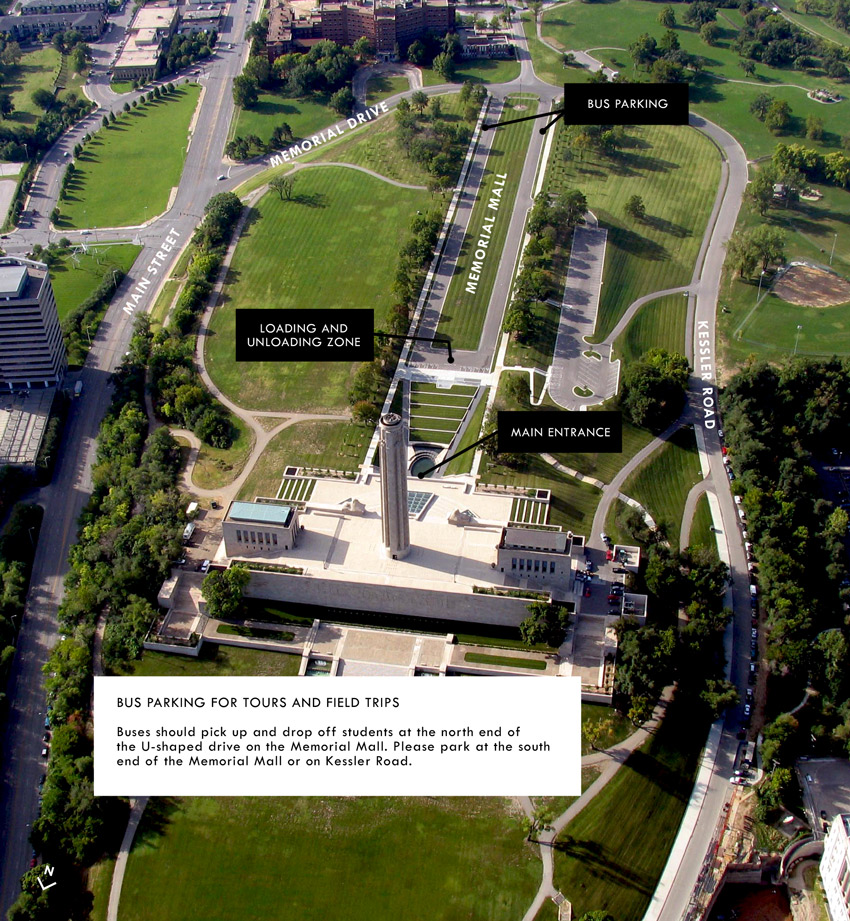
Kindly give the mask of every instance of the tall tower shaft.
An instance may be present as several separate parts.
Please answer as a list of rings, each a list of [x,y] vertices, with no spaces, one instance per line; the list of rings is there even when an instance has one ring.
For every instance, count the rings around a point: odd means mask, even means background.
[[[410,551],[407,476],[407,459],[408,433],[407,426],[402,417],[395,413],[388,413],[381,417],[379,428],[379,456],[381,475],[381,508],[383,555],[393,559],[403,559]]]

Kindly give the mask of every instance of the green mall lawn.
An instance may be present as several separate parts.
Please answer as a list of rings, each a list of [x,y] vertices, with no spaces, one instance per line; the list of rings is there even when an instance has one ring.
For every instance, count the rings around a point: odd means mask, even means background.
[[[67,198],[60,203],[61,217],[56,228],[112,227],[140,224],[165,211],[172,188],[179,184],[186,152],[186,136],[201,90],[197,84],[180,85],[175,93],[122,114],[115,123],[95,134],[76,161],[77,170],[69,186]]]
[[[610,158],[585,153],[582,159],[569,148],[567,132],[560,123],[547,171],[547,190],[554,194],[576,188],[586,195],[589,207],[608,231],[602,294],[594,339],[599,342],[610,332],[629,305],[642,295],[688,283],[717,191],[719,176],[719,155],[712,143],[695,129],[664,126],[632,127],[627,129],[628,146]],[[631,195],[641,195],[647,216],[640,222],[625,215],[625,204]]]
[[[681,294],[676,294],[654,300],[641,307],[628,326],[614,344],[615,357],[620,358],[625,365],[635,360],[652,348],[659,347],[672,352],[686,353],[685,333],[688,299]]]
[[[265,142],[269,141],[274,129],[285,123],[289,125],[295,138],[307,137],[337,122],[340,116],[327,106],[327,97],[320,95],[304,98],[294,98],[275,93],[261,92],[255,106],[249,109],[236,108],[230,132],[230,137],[256,135]]]
[[[525,842],[518,814],[508,800],[498,798],[460,799],[360,797],[332,799],[308,798],[233,797],[151,801],[127,864],[120,909],[120,921],[223,921],[283,918],[313,921],[341,918],[350,921],[402,918],[406,921],[455,921],[474,918],[489,921],[522,917],[539,886],[540,864],[536,849]]]
[[[375,328],[380,328],[394,299],[390,288],[395,272],[399,240],[406,239],[413,215],[428,204],[428,193],[403,189],[343,166],[301,170],[296,176],[293,201],[282,201],[274,191],[260,199],[235,251],[223,297],[212,318],[205,345],[207,369],[220,390],[240,405],[260,410],[344,412],[355,366],[347,363],[316,363],[305,361],[235,363],[233,348],[235,309],[246,307],[285,309],[313,305],[328,309],[347,308],[375,309]]]
[[[493,285],[501,260],[514,258],[514,254],[505,254],[502,250],[510,221],[519,180],[527,154],[533,122],[527,121],[492,132],[487,136],[490,152],[470,219],[468,232],[462,246],[442,309],[438,329],[440,335],[450,337],[454,349],[477,349],[486,317]],[[506,118],[535,114],[538,105],[529,98],[512,106],[510,96],[499,117]],[[479,265],[477,286],[473,294],[468,291],[470,273]],[[485,235],[489,243],[483,251],[476,243]],[[484,260],[476,260],[476,254],[484,251]]]
[[[130,268],[141,251],[142,247],[132,244],[120,244],[116,245],[90,246],[87,253],[79,253],[72,258],[68,253],[58,257],[49,270],[60,320],[84,301],[93,293],[105,276],[116,267],[126,273]]]

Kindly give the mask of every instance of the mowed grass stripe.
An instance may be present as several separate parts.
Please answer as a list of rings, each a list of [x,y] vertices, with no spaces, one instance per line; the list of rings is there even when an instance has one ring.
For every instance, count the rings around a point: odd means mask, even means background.
[[[411,388],[412,392],[431,393],[449,396],[450,395],[466,395],[472,397],[476,394],[477,388],[473,386],[457,385],[450,387],[441,387],[436,384],[426,383],[412,383]]]
[[[491,148],[478,197],[473,209],[467,233],[441,313],[438,334],[450,337],[454,348],[473,350],[478,346],[505,240],[516,196],[518,183],[528,149],[533,123],[529,121],[499,129],[488,136]],[[499,207],[494,219],[485,258],[480,260],[475,259],[478,241],[483,238],[482,228],[492,214],[489,203],[497,188],[503,188]],[[521,117],[536,114],[537,104],[530,100],[523,100],[524,109],[516,110],[511,105],[509,96],[500,118]],[[466,291],[468,276],[474,262],[483,262],[475,293],[470,294]],[[498,175],[507,175],[503,187],[496,184]]]
[[[75,162],[76,169],[65,200],[59,203],[61,216],[56,228],[114,227],[138,224],[161,213],[166,209],[172,188],[179,184],[186,153],[188,129],[197,104],[200,88],[197,84],[185,84],[169,96],[138,107],[118,117],[117,121],[94,135]]]
[[[692,428],[683,428],[678,431],[636,471],[625,482],[622,493],[637,500],[649,511],[658,525],[666,526],[666,536],[674,548],[678,547],[680,529],[688,492],[702,477],[695,436]]]
[[[615,355],[626,364],[639,358],[651,348],[658,347],[685,354],[685,331],[688,299],[682,295],[671,295],[645,304],[636,314],[625,331],[614,343]]]
[[[260,199],[236,249],[221,305],[215,310],[206,344],[207,367],[217,386],[238,404],[258,410],[345,411],[356,363],[299,361],[297,348],[291,361],[235,364],[233,349],[236,308],[289,308],[302,307],[374,309],[376,328],[383,326],[394,297],[391,290],[397,259],[398,240],[405,239],[414,214],[427,206],[428,193],[399,188],[347,167],[302,170],[297,176],[293,201],[284,202],[272,191]],[[357,233],[351,233],[352,223],[357,226]]]
[[[575,188],[585,193],[588,205],[608,232],[603,284],[595,340],[600,342],[611,331],[630,304],[640,296],[689,282],[717,189],[720,163],[718,152],[709,140],[694,129],[676,126],[629,127],[625,130],[632,144],[611,158],[585,154],[582,161],[570,150],[567,133],[560,124],[547,176],[547,191],[554,195]],[[626,217],[625,202],[634,194],[642,196],[647,216],[642,222]]]

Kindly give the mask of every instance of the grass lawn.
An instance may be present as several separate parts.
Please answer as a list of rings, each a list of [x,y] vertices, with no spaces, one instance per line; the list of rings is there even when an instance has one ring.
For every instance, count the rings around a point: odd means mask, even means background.
[[[582,81],[570,81],[569,76],[584,73],[586,79],[587,72],[576,68],[564,68],[561,54],[553,50],[538,39],[536,33],[536,24],[531,14],[523,14],[521,18],[523,22],[523,28],[532,62],[535,75],[542,81],[557,86],[562,86],[564,82],[580,82]]]
[[[427,204],[427,193],[397,188],[360,172],[340,167],[303,170],[297,176],[293,201],[283,202],[271,191],[254,206],[254,214],[236,248],[222,300],[213,315],[205,347],[207,367],[217,386],[235,402],[259,410],[341,411],[347,408],[347,395],[356,366],[338,362],[316,363],[304,361],[235,363],[233,349],[235,309],[243,307],[291,308],[313,303],[327,309],[337,307],[374,309],[376,329],[381,327],[395,298],[390,289],[396,266],[398,241],[406,239],[412,216]],[[358,232],[352,234],[352,220]]]
[[[76,263],[66,254],[59,256],[49,270],[60,321],[71,311],[88,298],[113,268],[118,268],[126,273],[134,262],[142,248],[133,244],[116,245],[90,248],[88,253],[80,253],[75,257]]]
[[[678,22],[675,30],[681,46],[686,52],[700,56],[704,61],[704,72],[691,84],[691,106],[693,110],[716,122],[736,136],[752,158],[770,153],[778,141],[805,138],[805,117],[811,113],[824,120],[827,134],[818,146],[824,149],[840,148],[842,136],[850,131],[850,107],[845,104],[826,106],[808,99],[804,90],[820,86],[831,87],[842,93],[842,86],[818,71],[810,73],[756,63],[755,79],[746,77],[739,65],[741,59],[732,46],[743,21],[736,10],[721,10],[717,20],[722,29],[718,45],[710,47],[703,42],[695,28],[682,24],[686,3],[671,3]],[[635,36],[645,31],[659,40],[665,30],[657,21],[657,9],[642,0],[617,0],[611,3],[590,5],[575,3],[544,13],[542,33],[546,39],[565,49],[592,49],[595,56],[630,79],[645,80],[645,73],[636,72],[626,49]],[[748,112],[753,97],[762,92],[784,99],[791,105],[794,118],[787,136],[778,138]],[[819,21],[805,23],[823,34],[831,27],[818,16],[791,17]],[[842,44],[848,44],[848,36],[844,34]],[[726,80],[750,82],[730,84]]]
[[[110,89],[117,94],[126,94],[132,92],[134,88],[132,81],[112,81],[110,84]]]
[[[499,84],[509,82],[517,78],[520,73],[520,64],[517,60],[480,59],[482,60],[460,61],[452,82],[460,84],[469,81],[474,83],[489,84]],[[430,68],[421,68],[423,82],[424,86],[440,85],[447,82],[442,76]]]
[[[483,653],[467,652],[464,657],[464,661],[472,663],[494,665],[535,670],[545,670],[546,666],[546,662],[542,660],[516,657],[509,657]]]
[[[297,423],[283,430],[272,439],[256,463],[239,493],[239,498],[253,501],[256,496],[275,497],[281,484],[284,468],[289,465],[356,471],[363,460],[374,428],[354,423],[327,421],[306,421]]]
[[[629,720],[613,708],[599,704],[581,703],[581,722],[582,728],[592,723],[610,721],[611,725],[610,730],[597,742],[597,750],[605,750],[618,744],[635,732],[635,728]],[[582,755],[588,755],[593,749],[582,740]]]
[[[182,284],[179,279],[168,279],[163,285],[149,314],[153,323],[162,325]]]
[[[634,539],[625,528],[620,525],[630,510],[630,506],[618,499],[611,503],[605,524],[605,530],[615,544],[631,545],[635,543]]]
[[[644,914],[665,864],[687,804],[707,729],[674,701],[660,727],[638,751],[632,754],[608,784],[561,833],[555,845],[554,885],[568,895],[572,903],[574,916],[597,910],[605,911],[621,921],[638,921]]]
[[[636,427],[625,416],[622,421],[623,433],[623,452],[618,454],[590,453],[585,454],[569,453],[554,455],[559,462],[582,473],[609,483],[623,466],[654,437],[649,430]]]
[[[228,412],[230,422],[237,434],[231,446],[226,449],[218,448],[202,443],[192,474],[192,483],[202,489],[217,489],[228,485],[241,473],[253,447],[253,434],[248,425],[238,417]]]
[[[625,330],[614,344],[615,357],[620,359],[625,365],[639,358],[651,348],[660,347],[672,352],[685,353],[685,330],[688,299],[680,294],[660,298],[643,305]],[[621,377],[625,369],[621,367]]]
[[[469,228],[460,252],[441,314],[437,333],[450,337],[455,349],[475,349],[478,345],[500,259],[513,259],[515,254],[504,254],[502,250],[511,216],[518,182],[528,150],[532,122],[523,122],[490,133],[488,140],[491,145],[490,152],[470,219]],[[523,101],[521,109],[513,108],[508,98],[501,117],[508,118],[534,114],[538,110],[535,102]],[[468,275],[478,264],[480,277],[475,293],[467,293]],[[475,260],[475,255],[482,252],[476,242],[485,235],[489,242],[484,260]],[[498,201],[494,211],[490,204]],[[487,235],[484,227],[491,229]]]
[[[540,805],[548,807],[552,809],[557,817],[567,810],[579,797],[575,796],[567,797],[562,796],[560,797],[535,797],[533,801],[535,805]],[[601,774],[601,769],[595,766],[583,766],[581,769],[581,789],[583,794]],[[540,918],[539,914],[535,917]]]
[[[156,800],[148,808],[129,859],[122,895],[121,921],[230,921],[234,918],[296,917],[302,921],[339,916],[342,905],[346,921],[401,918],[411,921],[448,921],[461,918],[494,919],[521,917],[539,886],[540,862],[534,848],[523,840],[519,810],[504,798],[300,798],[237,797]]]
[[[717,542],[713,527],[713,523],[708,498],[704,493],[699,499],[697,503],[691,525],[689,541],[691,547],[699,547],[708,550],[717,558]]]
[[[667,126],[629,127],[627,146],[612,159],[588,154],[581,160],[574,156],[561,123],[547,171],[547,190],[554,195],[569,189],[580,189],[586,196],[591,209],[608,232],[602,293],[595,335],[597,342],[605,338],[631,302],[642,295],[689,282],[701,241],[716,193],[719,176],[719,153],[709,140],[695,130]],[[626,216],[624,209],[627,200],[633,193],[642,196],[647,215],[640,223]]]
[[[406,76],[392,76],[384,74],[374,76],[367,82],[366,91],[366,105],[372,105],[396,94],[407,91],[410,85]]]
[[[793,305],[762,290],[762,298],[756,307],[758,284],[742,280],[727,270],[724,275],[719,302],[730,312],[718,311],[718,330],[722,351],[724,375],[731,373],[751,355],[776,361],[792,353],[796,345],[798,354],[827,356],[850,354],[850,305],[821,308]],[[820,203],[803,202],[770,210],[768,219],[786,233],[786,259],[828,263],[834,241],[835,249],[832,269],[850,279],[850,224],[847,219],[850,208],[850,191],[823,186],[818,188],[824,194]],[[751,228],[765,221],[745,203],[737,227]]]
[[[397,127],[394,116],[385,116],[353,133],[348,132],[339,140],[319,148],[317,152],[298,159],[302,162],[312,160],[319,162],[344,162],[365,167],[391,179],[408,184],[427,186],[430,175],[423,167],[413,162],[396,140]],[[459,94],[439,95],[443,121],[457,123],[463,121]],[[467,123],[471,131],[473,123]],[[463,162],[462,156],[457,167]]]
[[[61,219],[55,224],[59,228],[107,227],[139,224],[165,211],[172,188],[178,185],[185,157],[187,131],[197,103],[200,87],[195,84],[183,84],[169,97],[140,106],[121,116],[109,129],[99,129],[76,160],[77,170],[69,186],[68,197],[60,203]],[[132,176],[134,181],[128,184],[127,176]]]
[[[236,108],[230,132],[231,137],[253,135],[260,137],[264,142],[268,142],[275,128],[284,123],[289,125],[296,139],[310,136],[340,120],[340,116],[327,106],[327,97],[320,94],[305,98],[295,98],[276,93],[260,92],[257,104],[250,109]]]
[[[301,656],[275,652],[269,652],[247,648],[218,645],[207,641],[202,647],[200,655],[196,658],[168,653],[162,653],[145,650],[141,659],[134,663],[127,674],[146,677],[253,676],[275,676],[298,675]]]
[[[560,917],[559,908],[551,899],[547,898],[535,916],[534,921],[559,921]]]
[[[61,55],[50,44],[25,52],[18,66],[10,69],[7,76],[4,72],[3,91],[11,94],[14,110],[6,120],[11,126],[16,124],[33,126],[45,112],[32,101],[32,95],[38,88],[53,92],[55,80],[61,66]]]
[[[115,858],[105,858],[87,870],[87,885],[94,898],[90,917],[91,921],[107,921],[108,902],[115,862]]]
[[[552,363],[560,313],[560,308],[544,302],[534,301],[531,308],[533,317],[533,333],[526,342],[516,341],[512,335],[506,351],[505,362],[506,366],[516,366],[536,368],[546,371]]]
[[[623,487],[623,493],[639,502],[650,512],[656,523],[664,529],[668,540],[674,549],[678,547],[679,533],[688,492],[702,477],[694,432],[692,428],[683,428],[676,433],[629,476]]]
[[[486,405],[487,393],[483,392],[478,403],[472,413],[462,436],[457,445],[457,452],[470,447],[480,436]],[[449,462],[444,469],[445,475],[454,475],[471,472],[475,451],[469,451],[465,454]]]

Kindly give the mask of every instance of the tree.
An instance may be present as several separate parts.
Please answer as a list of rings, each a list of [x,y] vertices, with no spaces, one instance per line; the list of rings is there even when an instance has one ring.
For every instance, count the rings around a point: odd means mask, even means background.
[[[808,115],[806,119],[806,138],[813,140],[822,140],[824,132],[824,123],[823,119],[813,115]]]
[[[411,94],[410,101],[412,107],[416,109],[420,115],[428,106],[429,102],[428,96],[423,91],[419,90]]]
[[[734,685],[727,681],[720,679],[709,679],[700,694],[700,698],[710,711],[714,719],[718,718],[726,709],[736,705],[739,701],[739,695]]]
[[[355,403],[352,408],[352,417],[354,421],[370,425],[376,424],[380,416],[380,408],[373,402],[366,400],[362,400]]]
[[[520,632],[523,640],[529,647],[541,643],[547,643],[553,646],[560,646],[563,641],[565,632],[570,622],[570,616],[566,608],[553,603],[543,602],[533,602],[526,606],[530,616],[520,623]]]
[[[34,91],[31,97],[34,104],[40,108],[46,110],[50,109],[54,101],[54,94],[43,88],[39,88]]]
[[[423,42],[417,39],[408,47],[407,54],[407,59],[409,63],[416,65],[421,65],[425,62],[427,55],[427,50]]]
[[[20,44],[15,41],[7,41],[0,56],[0,61],[5,67],[12,68],[17,66],[20,62],[23,54]]]
[[[287,200],[291,200],[294,181],[294,177],[284,175],[275,177],[269,181],[269,188],[278,192],[281,201]]]
[[[85,46],[79,44],[73,51],[70,56],[70,63],[73,71],[80,74],[86,69],[88,63],[88,59]]]
[[[538,19],[543,5],[541,0],[529,0],[528,4],[527,4],[533,15],[535,23]]]
[[[449,82],[453,80],[455,72],[455,63],[451,56],[444,52],[435,57],[432,63],[433,70]]]
[[[785,234],[777,228],[762,224],[753,230],[750,234],[757,256],[761,261],[762,271],[766,271],[770,264],[779,265],[785,261]]]
[[[760,215],[764,216],[774,201],[774,186],[776,182],[776,171],[771,164],[762,164],[758,169],[746,189],[745,195],[753,204]]]
[[[705,22],[700,29],[700,37],[708,46],[715,46],[720,38],[721,30],[720,26],[715,22]]]
[[[613,720],[609,718],[604,719],[592,719],[582,724],[581,731],[582,740],[591,750],[596,751],[601,750],[598,743],[609,736],[613,729]]]
[[[235,563],[225,570],[213,570],[204,579],[202,585],[202,594],[207,603],[207,609],[211,617],[218,619],[231,619],[237,616],[242,606],[243,591],[250,579],[250,575],[246,567]]]
[[[6,119],[14,110],[14,104],[11,95],[6,92],[0,92],[0,118]]]
[[[654,710],[654,706],[653,702],[649,697],[641,695],[637,695],[631,697],[629,712],[628,710],[627,717],[634,726],[640,727],[651,718]]]
[[[755,63],[748,59],[742,59],[739,63],[739,67],[742,69],[746,76],[753,77],[755,73]]]
[[[775,761],[784,764],[790,763],[793,759],[795,753],[799,724],[796,718],[789,714],[781,714],[774,722],[767,725],[764,730],[764,738],[762,748],[762,757],[764,765],[768,765]]]
[[[574,226],[583,220],[588,208],[586,196],[580,190],[569,190],[560,194],[555,204],[553,220],[569,228]]]
[[[339,114],[344,116],[350,114],[356,101],[352,91],[349,87],[343,87],[332,94],[330,98],[330,107]]]
[[[753,100],[749,107],[750,113],[756,116],[759,120],[764,121],[768,111],[774,101],[773,97],[766,93],[759,93]]]
[[[252,77],[244,75],[238,75],[233,82],[232,92],[234,104],[241,108],[247,109],[252,107],[257,103],[259,96],[259,89],[257,81]]]
[[[778,99],[771,102],[764,118],[764,122],[767,128],[774,133],[779,133],[787,127],[790,121],[791,111],[789,103],[783,99]]]
[[[439,120],[442,116],[442,104],[440,99],[438,96],[434,96],[429,100],[429,104],[428,106],[430,114],[432,120]]]
[[[706,23],[715,21],[717,17],[717,9],[715,5],[707,0],[696,0],[696,2],[690,4],[687,9],[683,17],[685,22],[691,25],[696,25],[701,26]]]
[[[375,48],[374,43],[365,35],[360,37],[353,43],[352,48],[355,55],[362,61],[373,56],[375,52]]]
[[[668,5],[662,9],[658,16],[658,22],[667,29],[673,29],[676,25],[676,20],[675,13],[672,7]]]
[[[750,277],[753,273],[758,262],[758,254],[749,234],[739,229],[732,234],[726,245],[728,263],[738,272],[739,277],[743,278]]]
[[[657,50],[657,40],[647,33],[644,33],[628,46],[628,50],[636,67],[649,67],[652,63],[656,56]]]
[[[636,220],[641,221],[646,217],[646,209],[642,197],[634,193],[627,201],[624,208],[626,214]]]

